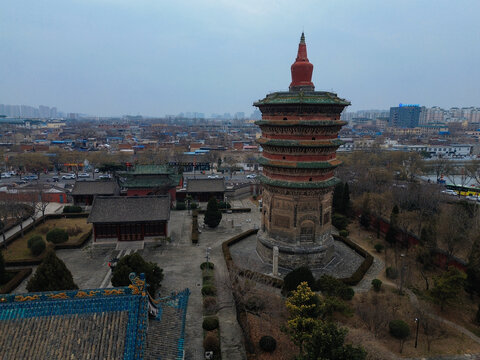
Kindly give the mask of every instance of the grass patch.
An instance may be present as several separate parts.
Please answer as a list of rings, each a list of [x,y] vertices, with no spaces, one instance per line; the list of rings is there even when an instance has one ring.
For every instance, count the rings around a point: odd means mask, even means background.
[[[28,241],[32,236],[39,235],[45,240],[45,234],[50,230],[56,228],[62,228],[68,231],[72,234],[69,238],[68,241],[62,244],[72,244],[77,242],[82,236],[90,231],[93,225],[87,223],[87,218],[60,218],[58,219],[50,219],[45,222],[40,224],[35,228],[25,233],[23,237],[20,237],[9,244],[7,249],[2,251],[5,261],[15,261],[27,259],[34,259],[39,258],[32,255],[28,247]],[[47,242],[47,249],[54,246],[52,244]]]

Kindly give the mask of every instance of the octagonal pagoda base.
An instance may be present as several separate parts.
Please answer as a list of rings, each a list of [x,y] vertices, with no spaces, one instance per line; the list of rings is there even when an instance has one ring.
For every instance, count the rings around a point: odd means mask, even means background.
[[[285,268],[294,269],[302,266],[306,266],[312,269],[325,267],[331,261],[334,255],[334,240],[330,233],[324,234],[321,243],[302,243],[294,244],[283,242],[268,236],[267,233],[260,230],[257,234],[257,243],[256,248],[257,252],[264,262],[272,263],[273,259],[273,247],[277,246],[279,250],[278,266]]]

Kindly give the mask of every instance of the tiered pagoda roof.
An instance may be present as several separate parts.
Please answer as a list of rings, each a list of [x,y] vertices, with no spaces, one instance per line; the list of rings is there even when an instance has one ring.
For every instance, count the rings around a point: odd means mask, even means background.
[[[304,33],[302,33],[296,60],[291,68],[292,80],[288,91],[271,93],[261,100],[254,103],[262,112],[262,120],[255,122],[262,129],[262,137],[256,141],[263,147],[263,155],[258,162],[264,166],[264,172],[260,179],[264,184],[276,187],[307,189],[316,189],[333,187],[337,181],[334,176],[333,170],[341,163],[335,156],[336,149],[343,143],[338,139],[338,132],[346,122],[340,120],[340,113],[351,102],[338,97],[334,92],[314,91],[314,85],[311,80],[313,66],[308,59]]]

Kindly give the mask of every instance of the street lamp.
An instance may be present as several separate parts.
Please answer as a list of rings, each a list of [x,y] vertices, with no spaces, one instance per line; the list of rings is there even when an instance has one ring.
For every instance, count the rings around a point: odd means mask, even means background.
[[[207,268],[209,268],[209,263],[210,255],[209,257],[211,249],[212,248],[208,247],[206,249],[206,256],[205,256],[207,264]]]
[[[401,272],[400,277],[401,275],[400,284],[400,294],[402,294],[403,290],[404,275],[405,267],[404,260],[405,262],[405,254],[401,254],[402,261],[401,268]]]
[[[420,320],[419,318],[415,318],[416,326],[417,324],[416,329],[415,345],[415,348],[417,348],[418,339],[419,325]]]

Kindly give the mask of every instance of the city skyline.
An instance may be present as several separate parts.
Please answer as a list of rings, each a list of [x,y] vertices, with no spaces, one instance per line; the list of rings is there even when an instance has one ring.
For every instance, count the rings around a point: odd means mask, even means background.
[[[4,52],[2,59],[5,65],[0,70],[3,85],[0,91],[2,102],[8,104],[50,104],[68,112],[94,114],[100,116],[128,114],[132,115],[161,116],[183,112],[244,112],[249,115],[253,110],[252,103],[268,92],[288,89],[290,65],[295,61],[292,55],[303,28],[309,48],[308,58],[314,64],[313,79],[317,89],[342,93],[353,105],[346,111],[355,111],[364,108],[387,108],[400,102],[444,107],[467,106],[479,98],[480,92],[478,87],[480,50],[473,46],[480,33],[475,23],[480,3],[466,0],[454,3],[445,1],[389,3],[373,1],[359,3],[326,1],[320,4],[307,2],[301,6],[284,2],[265,1],[257,4],[252,1],[237,3],[229,1],[173,4],[146,0],[138,2],[99,0],[64,2],[48,0],[47,5],[26,0],[19,2],[8,2],[0,5],[0,44]]]

